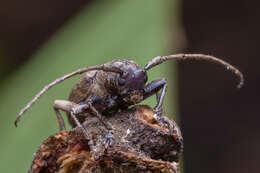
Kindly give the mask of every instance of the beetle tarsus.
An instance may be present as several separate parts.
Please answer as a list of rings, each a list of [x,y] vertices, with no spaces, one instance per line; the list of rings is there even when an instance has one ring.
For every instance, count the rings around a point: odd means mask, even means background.
[[[114,135],[113,134],[113,130],[108,130],[106,133],[105,140],[104,141],[105,149],[107,149],[112,146],[115,142]]]
[[[156,111],[155,109],[154,118],[156,119],[160,126],[164,127],[168,127],[169,129],[169,134],[172,135],[175,133],[175,129],[172,123],[169,123],[169,122],[165,117],[163,114],[163,110],[161,107],[161,109]]]

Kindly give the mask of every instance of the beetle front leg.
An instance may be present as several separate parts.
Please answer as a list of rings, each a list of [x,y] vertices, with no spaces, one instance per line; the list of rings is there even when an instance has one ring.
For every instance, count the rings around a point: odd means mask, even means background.
[[[164,79],[161,79],[153,81],[146,86],[144,90],[145,91],[144,96],[144,98],[146,98],[156,93],[157,104],[154,109],[155,111],[155,117],[160,124],[160,125],[164,126],[166,123],[170,129],[170,133],[174,134],[173,133],[174,131],[174,127],[169,123],[167,119],[166,119],[162,116],[163,110],[162,106],[164,97],[166,92],[167,86],[167,81]],[[161,92],[158,91],[162,90],[161,91]]]
[[[158,79],[160,80],[156,80],[151,82],[147,85],[146,86],[144,90],[144,99],[151,96],[152,95],[156,93],[157,103],[157,104],[154,109],[157,112],[161,111],[162,109],[163,100],[166,92],[167,87],[167,83],[165,79]],[[161,93],[158,91],[162,90]]]

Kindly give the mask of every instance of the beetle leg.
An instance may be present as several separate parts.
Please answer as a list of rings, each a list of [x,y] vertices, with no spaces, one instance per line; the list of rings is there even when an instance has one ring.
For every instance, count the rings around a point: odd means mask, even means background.
[[[156,80],[151,82],[147,85],[146,86],[144,90],[144,99],[156,93],[157,103],[157,104],[154,109],[155,109],[156,112],[160,111],[162,108],[163,101],[166,91],[167,87],[167,83],[165,79],[158,79],[160,80]],[[162,89],[161,94],[159,91]]]
[[[159,102],[160,94],[159,92],[156,92],[156,101]]]
[[[114,144],[115,138],[114,140],[113,130],[108,130],[106,134],[104,142],[105,148],[106,149],[107,149]]]
[[[109,123],[105,123],[103,117],[96,109],[91,103],[89,106],[89,107],[92,112],[98,117],[101,122],[105,127],[107,130],[111,130],[112,129],[110,125],[107,124]]]
[[[107,132],[104,142],[105,148],[107,148],[113,144],[114,143],[114,139],[113,132],[112,128],[110,124],[105,122],[102,115],[99,112],[94,106],[95,103],[99,103],[102,102],[102,98],[101,97],[96,95],[92,95],[86,100],[84,104],[76,105],[78,106],[73,107],[71,112],[71,116],[79,127],[84,131],[88,133],[84,134],[87,136],[87,138],[91,138],[85,134],[89,134],[87,131],[87,129],[85,130],[84,126],[81,125],[79,120],[78,120],[75,115],[80,113],[87,109],[88,109],[96,116],[97,116],[100,121],[104,126],[106,128]],[[75,120],[77,119],[77,121]]]
[[[82,112],[87,109],[91,110],[91,111],[94,115],[98,117],[98,118],[105,127],[107,130],[111,130],[112,128],[108,124],[104,122],[103,117],[96,109],[94,106],[97,102],[98,105],[98,103],[102,103],[103,102],[103,98],[99,96],[95,95],[91,95],[84,103],[85,104],[81,104],[76,107],[73,108],[74,113],[77,114],[81,113]]]
[[[54,110],[56,114],[57,120],[58,118],[59,127],[60,131],[65,130],[66,130],[64,120],[62,117],[60,112],[58,111],[61,110],[62,110],[66,112],[70,112],[72,109],[72,108],[76,106],[77,104],[74,103],[66,100],[55,100],[53,106]]]
[[[112,145],[113,145],[114,141],[113,131],[111,125],[108,123],[104,122],[103,117],[96,109],[92,104],[89,104],[89,109],[96,115],[107,130],[106,135],[104,142],[105,147],[106,149]]]
[[[162,106],[164,97],[166,92],[167,86],[167,81],[164,79],[161,79],[153,81],[152,82],[148,84],[145,88],[145,92],[144,97],[146,98],[156,93],[157,104],[154,109],[155,111],[154,117],[155,117],[161,126],[165,126],[167,123],[167,125],[169,128],[169,132],[170,134],[174,134],[175,130],[175,127],[169,121],[167,117],[163,116],[162,117],[163,111],[163,110]],[[160,92],[158,91],[163,90]]]
[[[70,112],[72,118],[73,118],[78,127],[80,127],[83,132],[85,136],[88,141],[88,145],[89,145],[91,151],[94,151],[94,145],[93,140],[92,140],[89,132],[79,121],[75,115],[73,111]]]
[[[91,138],[89,131],[83,126],[75,115],[76,114],[80,112],[82,112],[83,109],[86,109],[86,104],[80,105],[77,104],[70,101],[64,100],[55,100],[53,105],[54,109],[55,110],[59,125],[60,129],[61,130],[65,130],[65,126],[64,121],[59,110],[62,110],[66,112],[70,112],[71,116],[77,125],[83,132],[85,136],[88,141],[89,146],[92,151],[94,150],[94,144]]]
[[[155,114],[154,115],[157,120],[161,126],[165,126],[166,123],[170,129],[169,129],[171,134],[173,134],[174,130],[174,128],[167,120],[163,115],[162,117],[163,112],[163,108],[162,107],[163,101],[166,91],[167,87],[167,83],[165,79],[160,79],[158,80],[152,81],[152,82],[148,84],[145,88],[144,98],[146,98],[156,93],[157,104],[154,109],[155,110]],[[160,92],[158,91],[163,90]]]
[[[60,131],[66,131],[66,129],[63,117],[62,117],[60,112],[58,111],[60,110],[54,107],[54,110],[56,114],[57,120],[58,118],[59,127]]]
[[[103,119],[101,114],[97,111],[95,107],[90,104],[89,107],[92,111],[99,119],[103,125],[104,125],[107,130],[106,135],[104,142],[105,147],[106,149],[112,145],[113,145],[114,141],[113,131],[111,125],[107,123],[105,123]]]

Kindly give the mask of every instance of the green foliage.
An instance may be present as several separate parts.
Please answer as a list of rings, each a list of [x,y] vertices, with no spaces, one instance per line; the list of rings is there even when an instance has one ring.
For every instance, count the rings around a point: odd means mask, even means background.
[[[1,125],[0,137],[1,141],[1,161],[0,168],[1,172],[11,173],[18,172],[26,172],[32,160],[33,154],[42,141],[52,134],[58,132],[58,124],[52,106],[54,99],[66,99],[72,86],[80,77],[75,77],[53,88],[36,103],[24,116],[17,129],[14,127],[13,122],[21,108],[27,104],[42,87],[55,79],[76,69],[83,67],[102,64],[116,58],[129,58],[134,60],[143,67],[153,56],[169,54],[172,45],[169,45],[169,40],[173,39],[169,29],[176,24],[175,18],[171,18],[176,10],[176,2],[171,0],[158,1],[160,0],[132,1],[98,1],[93,3],[90,8],[82,11],[64,26],[47,42],[34,55],[30,62],[17,70],[17,72],[1,83],[0,93],[1,101],[0,105]],[[172,63],[168,63],[155,68],[148,73],[150,81],[162,77],[166,77],[168,81],[173,82],[172,70],[166,76],[166,72],[167,67],[172,67]],[[169,104],[167,111],[169,115],[176,111],[174,104]],[[152,105],[156,104],[153,98],[145,102]],[[171,86],[168,90],[172,91],[172,84]],[[170,103],[176,103],[172,99]],[[173,94],[166,93],[172,97]]]

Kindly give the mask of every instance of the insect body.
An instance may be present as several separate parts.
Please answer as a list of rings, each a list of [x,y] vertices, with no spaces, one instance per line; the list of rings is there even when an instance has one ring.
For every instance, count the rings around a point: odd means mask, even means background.
[[[137,103],[143,100],[145,96],[145,84],[147,80],[147,76],[145,71],[138,66],[134,61],[130,60],[117,60],[110,62],[104,65],[111,67],[119,69],[122,73],[122,74],[111,72],[105,72],[101,70],[91,71],[85,73],[84,77],[82,77],[72,89],[68,100],[74,103],[83,105],[84,103],[93,105],[96,110],[101,113],[108,113],[115,110],[120,109],[126,108],[130,105]],[[74,126],[76,125],[74,121],[70,117],[69,119],[70,123]],[[84,121],[83,118],[80,122]]]
[[[77,83],[73,88],[70,94],[68,101],[64,100],[54,100],[54,108],[59,124],[60,130],[65,130],[64,122],[59,110],[67,112],[70,124],[73,126],[79,126],[83,131],[90,143],[89,142],[90,147],[94,147],[88,131],[82,124],[84,121],[84,117],[81,113],[90,113],[96,115],[108,130],[108,143],[112,144],[112,129],[109,124],[103,121],[102,114],[107,114],[113,111],[117,111],[119,109],[124,109],[131,105],[137,104],[153,94],[157,94],[157,103],[154,109],[158,120],[162,124],[163,124],[161,116],[163,100],[166,92],[167,84],[166,79],[158,79],[146,84],[147,80],[147,70],[151,69],[151,68],[168,60],[175,59],[199,59],[211,61],[222,65],[233,72],[240,77],[240,82],[237,87],[241,87],[244,81],[242,73],[234,67],[226,62],[213,56],[198,54],[175,54],[177,55],[159,56],[154,58],[143,68],[139,67],[134,61],[125,59],[114,60],[103,65],[83,68],[57,79],[53,82],[43,88],[27,106],[21,110],[15,122],[15,126],[25,111],[31,107],[33,103],[35,103],[42,94],[55,85],[75,75],[85,73],[85,74]]]

